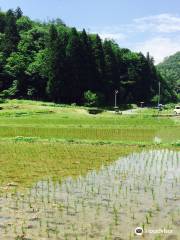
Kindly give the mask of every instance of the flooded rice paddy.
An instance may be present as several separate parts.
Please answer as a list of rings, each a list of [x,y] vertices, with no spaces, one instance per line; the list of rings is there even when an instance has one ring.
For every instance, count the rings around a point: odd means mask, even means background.
[[[112,239],[117,240],[140,239],[180,239],[180,152],[169,150],[154,150],[135,153],[120,159],[108,166],[103,166],[99,171],[92,170],[85,176],[80,176],[76,179],[69,177],[60,182],[49,179],[37,182],[33,187],[25,192],[19,192],[14,185],[10,186],[13,191],[1,194],[0,199],[0,239],[4,240],[19,239],[44,239],[80,240],[91,239]],[[136,236],[135,231],[135,227],[141,227],[144,232],[143,236]]]

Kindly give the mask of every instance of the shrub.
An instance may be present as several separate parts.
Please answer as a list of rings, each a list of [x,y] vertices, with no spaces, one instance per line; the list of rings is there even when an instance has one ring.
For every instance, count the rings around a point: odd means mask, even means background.
[[[85,105],[90,107],[91,106],[97,106],[99,102],[99,98],[97,94],[92,92],[89,90],[84,93]]]
[[[0,104],[1,104],[6,102],[6,100],[0,97]]]
[[[2,98],[11,98],[15,97],[18,92],[17,87],[17,80],[14,80],[14,81],[11,87],[8,89],[3,90],[1,94]]]

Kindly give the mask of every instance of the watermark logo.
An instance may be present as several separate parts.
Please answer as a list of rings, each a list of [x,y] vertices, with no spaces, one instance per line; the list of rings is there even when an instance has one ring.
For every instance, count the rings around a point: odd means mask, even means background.
[[[138,226],[135,230],[135,234],[139,236],[142,236],[144,231],[143,232],[143,228],[139,227]]]
[[[138,226],[135,230],[135,234],[139,236],[142,236],[144,234],[172,234],[173,232],[173,230],[171,229],[164,229],[166,228],[160,229],[149,229],[143,230],[143,228],[139,227]]]
[[[173,230],[172,229],[168,229],[162,228],[164,229],[148,229],[144,232],[146,233],[151,234],[172,234],[173,232]]]

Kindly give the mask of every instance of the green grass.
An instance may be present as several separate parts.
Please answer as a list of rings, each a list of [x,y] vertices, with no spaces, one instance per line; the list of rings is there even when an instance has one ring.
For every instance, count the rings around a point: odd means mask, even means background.
[[[66,238],[65,232],[72,231],[70,238],[75,237],[84,239],[86,235],[76,235],[74,230],[75,222],[84,224],[84,229],[89,229],[88,220],[98,225],[100,215],[104,221],[108,215],[108,220],[113,222],[107,226],[114,226],[108,233],[104,231],[106,224],[102,226],[103,236],[111,236],[112,231],[119,233],[120,226],[124,229],[131,224],[132,218],[137,224],[138,208],[142,208],[144,199],[140,196],[146,196],[149,204],[149,190],[157,181],[158,191],[162,187],[152,165],[153,161],[157,169],[156,158],[151,154],[145,158],[144,165],[137,161],[144,158],[144,151],[141,155],[131,155],[129,164],[124,158],[126,166],[117,164],[117,170],[112,163],[121,157],[144,150],[153,149],[179,149],[180,129],[180,123],[179,118],[155,117],[146,113],[134,115],[118,115],[108,111],[95,115],[90,115],[86,108],[31,101],[13,100],[0,105],[0,195],[2,199],[0,208],[2,219],[11,219],[11,223],[2,222],[2,236],[12,236],[16,239],[42,238],[57,239],[58,234],[63,235],[62,239]],[[162,151],[162,155],[158,155],[160,160],[164,158],[166,162],[162,164],[167,171],[168,161],[173,159],[173,164],[177,163],[176,158],[177,154],[172,155],[171,151]],[[127,212],[131,222],[122,223],[122,212]],[[70,187],[78,193],[77,201],[69,191]],[[149,222],[153,219],[142,219],[139,223]],[[56,187],[64,192],[58,192],[56,200]],[[173,177],[173,184],[178,184],[178,180]],[[70,177],[78,180],[68,183]],[[161,199],[153,193],[153,199]],[[153,171],[152,180],[150,173],[148,167]],[[79,195],[81,188],[86,194]],[[100,173],[101,178],[95,178]],[[136,203],[139,196],[141,201]],[[151,208],[156,207],[152,202]],[[93,176],[92,183],[89,177]],[[84,181],[87,177],[87,186]],[[133,197],[135,192],[138,197]],[[101,177],[105,177],[103,183]],[[142,180],[145,185],[142,188]],[[63,230],[58,232],[61,226]],[[76,183],[80,184],[78,189]],[[62,220],[64,215],[66,221]],[[161,172],[166,176],[165,171]],[[99,235],[94,234],[94,238]],[[93,200],[97,198],[98,202]]]
[[[110,128],[106,129],[96,128],[68,128],[46,127],[48,126],[35,128],[33,127],[22,127],[20,126],[16,127],[2,126],[0,129],[0,136],[3,137],[14,137],[19,136],[28,137],[51,138],[56,138],[65,139],[72,140],[70,139],[101,140],[105,140],[134,141],[150,141],[152,140],[154,135],[155,135],[155,130],[153,129],[136,129],[130,128],[129,130],[127,129],[116,129]]]
[[[172,108],[163,108],[162,111],[157,110],[159,109],[151,108],[146,108],[138,110],[138,114],[139,113],[147,115],[174,115],[174,106],[175,106],[174,104]]]
[[[31,101],[19,100],[12,100],[0,105],[0,118],[0,182],[4,185],[11,181],[19,182],[20,187],[26,185],[48,176],[61,178],[65,176],[75,176],[80,174],[84,174],[90,169],[97,169],[103,164],[107,164],[121,156],[134,151],[139,151],[143,146],[147,147],[166,146],[171,146],[175,142],[177,147],[180,136],[180,122],[178,118],[159,118],[144,114],[132,115],[118,115],[107,111],[97,115],[90,115],[86,108]],[[160,141],[156,143],[155,139],[160,139]]]
[[[141,148],[137,146],[133,146],[105,145],[79,144],[50,143],[29,143],[23,142],[19,143],[5,142],[1,142],[0,145],[0,177],[1,185],[5,186],[8,183],[12,181],[18,183],[22,187],[30,185],[34,182],[44,178],[49,177],[60,180],[67,176],[73,176],[84,175],[87,171],[100,168],[102,165],[106,165],[121,156],[127,155],[133,151],[139,151]]]
[[[146,142],[148,143],[153,142],[155,137],[161,138],[164,143],[179,141],[180,136],[180,123],[171,118],[160,118],[142,114],[125,116],[127,115],[117,115],[107,111],[94,116],[88,113],[86,108],[70,106],[63,106],[55,104],[20,100],[21,101],[13,100],[1,105],[3,109],[0,112],[0,138],[14,138],[19,136],[32,138],[33,137],[44,139],[87,140],[109,141],[130,142]]]
[[[111,128],[78,128],[74,127],[66,128],[62,128],[42,126],[37,127],[15,126],[1,126],[0,130],[0,134],[1,138],[7,138],[26,137],[32,138],[32,137],[44,139],[64,139],[69,141],[72,140],[90,140],[107,141],[114,142],[112,141],[127,142],[153,142],[155,137],[161,138],[164,143],[169,142],[178,141],[179,137],[180,127],[175,127],[167,128],[165,132],[163,128],[158,129],[154,128],[131,128],[131,127],[119,129]]]

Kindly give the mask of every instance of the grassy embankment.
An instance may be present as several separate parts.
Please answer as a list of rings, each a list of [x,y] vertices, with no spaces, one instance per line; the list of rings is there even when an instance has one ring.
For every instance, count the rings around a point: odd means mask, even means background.
[[[5,185],[11,181],[16,182],[22,186],[28,185],[37,180],[48,176],[60,179],[66,176],[75,176],[81,174],[85,174],[88,170],[100,168],[103,164],[107,164],[121,156],[140,150],[144,147],[171,147],[178,148],[178,141],[180,138],[180,126],[178,118],[156,118],[142,114],[128,116],[116,115],[107,111],[97,115],[90,115],[86,108],[80,107],[63,106],[50,103],[27,101],[23,101],[12,100],[0,105],[1,109],[0,114],[0,177],[1,185]]]

